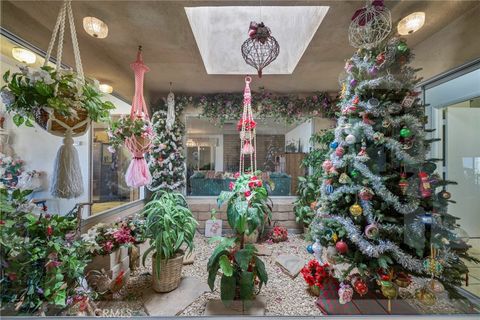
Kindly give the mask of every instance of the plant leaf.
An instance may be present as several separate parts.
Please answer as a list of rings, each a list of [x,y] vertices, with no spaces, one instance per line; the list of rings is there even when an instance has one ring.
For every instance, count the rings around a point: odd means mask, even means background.
[[[236,280],[234,276],[228,276],[224,274],[221,279],[221,285],[220,289],[221,299],[224,304],[229,305],[233,300],[235,296],[236,286]]]
[[[233,268],[231,263],[229,259],[226,255],[222,255],[219,259],[219,264],[222,271],[227,277],[231,277],[233,273]]]

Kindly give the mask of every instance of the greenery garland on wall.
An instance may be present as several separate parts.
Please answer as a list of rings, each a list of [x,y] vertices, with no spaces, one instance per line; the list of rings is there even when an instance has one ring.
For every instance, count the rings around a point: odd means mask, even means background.
[[[270,92],[262,91],[253,93],[252,104],[253,111],[258,119],[272,118],[277,121],[284,121],[288,123],[292,123],[301,119],[316,117],[334,118],[337,111],[336,98],[331,98],[328,93],[322,92],[302,97],[298,95],[276,95]],[[209,119],[213,123],[217,125],[222,125],[229,120],[238,120],[241,116],[243,105],[243,97],[242,93],[217,93],[197,97],[187,96],[178,96],[175,98],[177,115],[181,114],[187,105],[191,105],[195,108],[201,108],[200,117]]]

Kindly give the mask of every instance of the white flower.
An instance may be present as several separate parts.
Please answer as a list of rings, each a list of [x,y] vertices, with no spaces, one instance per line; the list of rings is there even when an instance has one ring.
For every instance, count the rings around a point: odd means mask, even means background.
[[[39,78],[43,80],[45,84],[50,85],[48,84],[52,84],[56,81],[51,77],[50,73],[44,70],[40,70],[39,73]]]
[[[115,148],[113,146],[109,145],[107,148],[110,153],[112,153],[112,154],[116,152]]]

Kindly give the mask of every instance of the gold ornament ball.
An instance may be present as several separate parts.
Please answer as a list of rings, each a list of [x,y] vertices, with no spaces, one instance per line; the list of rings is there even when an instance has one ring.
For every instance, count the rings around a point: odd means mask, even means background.
[[[361,206],[357,203],[350,206],[349,210],[352,215],[356,217],[362,215],[363,210]]]
[[[392,282],[382,282],[381,287],[381,291],[384,296],[388,299],[392,299],[396,298],[398,293],[397,290],[397,289]]]
[[[423,304],[427,306],[431,306],[435,304],[436,300],[436,297],[434,293],[428,289],[424,287],[417,290],[416,290],[415,294],[415,298],[421,302]]]

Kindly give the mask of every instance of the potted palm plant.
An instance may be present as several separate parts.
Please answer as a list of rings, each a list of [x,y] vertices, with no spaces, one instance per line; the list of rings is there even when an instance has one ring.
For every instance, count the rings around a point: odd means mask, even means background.
[[[159,191],[154,196],[152,200],[145,206],[144,213],[146,217],[145,228],[146,226],[146,238],[148,238],[150,246],[143,255],[143,266],[149,253],[153,252],[152,263],[153,289],[158,292],[168,292],[177,288],[180,282],[183,263],[183,259],[185,252],[181,249],[184,244],[190,253],[193,249],[193,240],[197,223],[188,207],[184,196],[178,193],[171,192]]]

